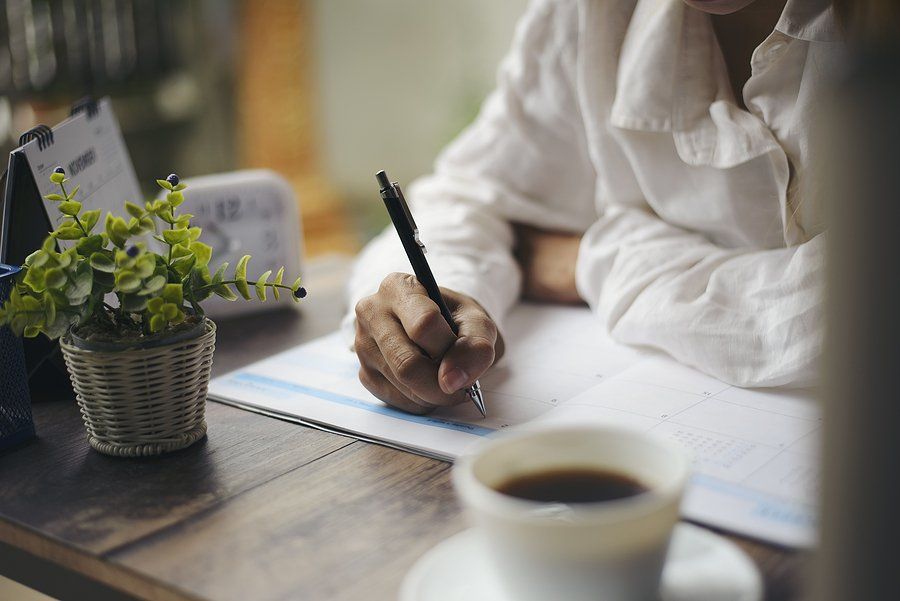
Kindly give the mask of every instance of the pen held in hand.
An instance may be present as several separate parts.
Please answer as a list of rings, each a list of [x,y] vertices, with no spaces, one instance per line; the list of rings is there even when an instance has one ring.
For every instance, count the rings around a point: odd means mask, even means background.
[[[377,173],[376,177],[380,190],[380,194],[410,262],[416,277],[425,289],[429,297],[437,306],[454,333],[458,333],[458,328],[445,302],[425,257],[425,246],[420,239],[418,229],[400,188],[396,182],[391,182],[383,169]],[[480,383],[476,380],[472,386],[466,389],[466,393],[478,409],[482,416],[486,418],[486,411]]]

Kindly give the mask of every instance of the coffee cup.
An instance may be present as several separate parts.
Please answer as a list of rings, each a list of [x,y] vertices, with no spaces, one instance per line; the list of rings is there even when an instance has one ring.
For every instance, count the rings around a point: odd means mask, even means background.
[[[464,506],[479,532],[494,570],[510,598],[519,601],[565,600],[570,601],[640,601],[658,598],[660,578],[671,534],[679,516],[679,506],[691,468],[685,450],[674,442],[650,434],[622,428],[602,426],[571,426],[511,431],[486,440],[458,459],[453,470],[454,484]]]

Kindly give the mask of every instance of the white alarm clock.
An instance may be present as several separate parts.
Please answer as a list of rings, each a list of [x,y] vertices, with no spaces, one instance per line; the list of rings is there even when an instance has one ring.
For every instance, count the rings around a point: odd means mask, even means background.
[[[301,273],[303,249],[300,215],[293,191],[284,178],[270,170],[244,170],[204,176],[182,180],[187,186],[181,211],[195,215],[191,223],[202,228],[201,241],[214,247],[209,269],[214,270],[225,261],[230,264],[226,276],[232,276],[234,267],[243,255],[251,254],[248,271],[248,279],[254,280],[266,270],[276,271],[281,266],[285,266],[285,280],[288,285]],[[212,318],[221,318],[288,305],[295,306],[289,294],[281,294],[278,302],[269,293],[266,302],[238,300],[231,302],[214,295],[204,301],[204,309]]]

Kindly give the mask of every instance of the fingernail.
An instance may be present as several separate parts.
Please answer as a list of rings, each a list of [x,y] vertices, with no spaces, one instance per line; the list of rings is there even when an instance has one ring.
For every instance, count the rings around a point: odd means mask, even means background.
[[[468,374],[459,368],[453,368],[446,373],[443,378],[444,390],[449,394],[458,391],[468,380]]]

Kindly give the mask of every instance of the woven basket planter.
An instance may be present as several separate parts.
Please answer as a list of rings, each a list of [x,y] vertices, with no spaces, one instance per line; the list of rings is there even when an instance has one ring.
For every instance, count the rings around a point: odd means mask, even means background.
[[[204,437],[206,432],[205,405],[215,343],[215,323],[206,319],[196,336],[152,347],[109,351],[89,350],[75,344],[69,336],[64,337],[60,344],[75,392],[91,446],[98,451],[108,455],[133,457],[158,455],[187,447]]]

